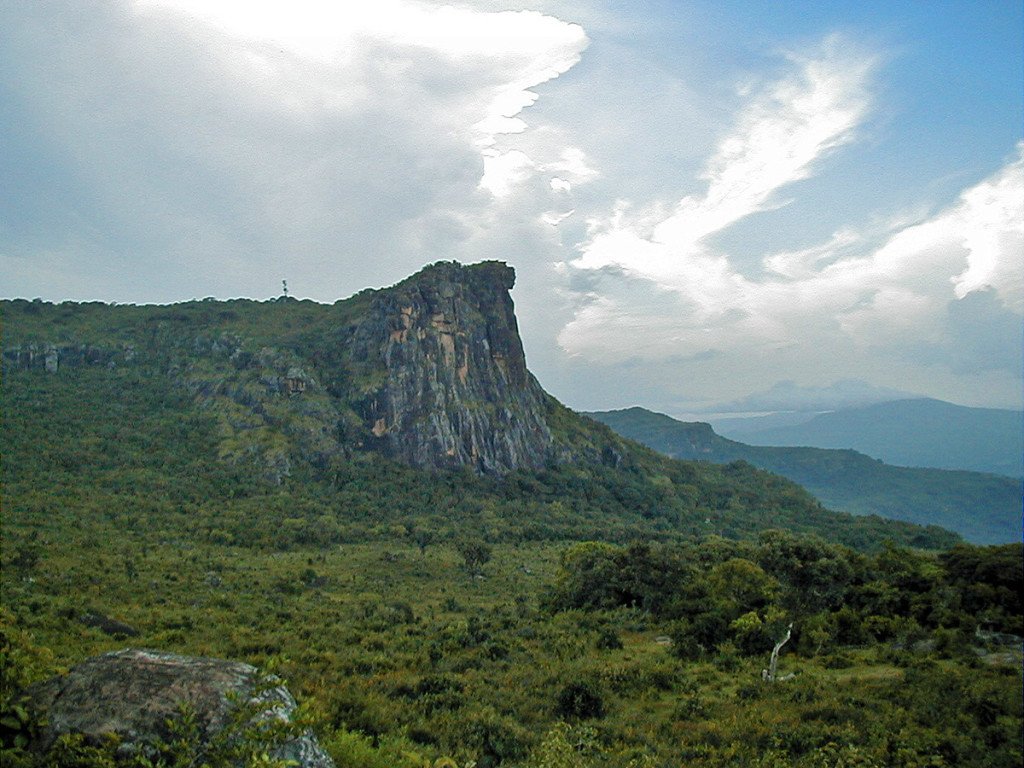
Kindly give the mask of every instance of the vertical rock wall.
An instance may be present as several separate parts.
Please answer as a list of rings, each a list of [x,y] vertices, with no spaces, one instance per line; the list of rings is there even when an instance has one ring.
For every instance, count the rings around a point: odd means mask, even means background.
[[[438,263],[374,297],[370,312],[359,324],[352,339],[350,359],[357,369],[378,372],[377,380],[356,400],[366,426],[381,449],[394,458],[414,466],[437,469],[466,466],[485,473],[502,473],[519,468],[542,466],[549,458],[552,436],[545,420],[545,394],[527,368],[509,291],[515,282],[515,270],[498,261],[463,267],[456,263]]]

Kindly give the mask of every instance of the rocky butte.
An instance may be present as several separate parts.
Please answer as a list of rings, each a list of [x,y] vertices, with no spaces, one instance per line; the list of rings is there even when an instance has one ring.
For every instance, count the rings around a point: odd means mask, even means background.
[[[357,326],[349,344],[351,364],[384,371],[377,386],[362,396],[357,407],[374,438],[385,454],[414,466],[440,468],[468,466],[491,474],[542,466],[551,456],[552,435],[545,419],[546,394],[528,370],[509,291],[515,283],[515,270],[501,262],[485,262],[468,268],[455,263],[436,264],[392,288],[375,293],[364,319]]]
[[[264,302],[242,300],[139,307],[96,304],[9,302],[9,311],[25,321],[7,341],[3,356],[5,368],[38,368],[56,375],[74,375],[75,368],[141,366],[172,388],[189,392],[197,406],[217,419],[220,458],[238,464],[253,464],[271,483],[281,483],[298,462],[322,468],[357,451],[372,451],[420,469],[441,470],[463,468],[494,475],[566,462],[619,465],[629,450],[608,428],[577,418],[547,394],[528,370],[510,293],[516,272],[504,262],[490,261],[467,266],[454,262],[439,262],[389,288],[365,291],[331,306],[285,298]]]

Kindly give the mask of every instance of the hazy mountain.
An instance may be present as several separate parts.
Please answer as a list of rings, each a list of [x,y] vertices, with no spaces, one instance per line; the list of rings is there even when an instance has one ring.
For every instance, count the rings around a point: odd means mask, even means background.
[[[859,379],[843,379],[824,386],[803,386],[789,380],[779,381],[768,389],[751,394],[721,406],[717,409],[724,413],[761,412],[781,412],[814,414],[820,412],[867,405],[901,399],[915,398],[914,394],[888,387],[881,387]]]
[[[722,463],[743,460],[798,482],[830,507],[859,514],[873,514],[923,524],[936,524],[954,530],[975,543],[1019,542],[1021,483],[1011,478],[973,472],[891,466],[852,450],[751,446],[718,436],[707,423],[685,423],[638,407],[624,410],[589,414],[624,435],[672,457]]]
[[[991,472],[1016,477],[1024,476],[1024,441],[1021,411],[967,407],[932,399],[919,398],[881,403],[820,414],[802,423],[751,430],[722,427],[723,434],[734,436],[754,445],[796,445],[826,448],[850,448],[895,465]]]
[[[751,432],[757,432],[772,428],[793,426],[805,423],[817,416],[819,412],[809,411],[782,411],[753,416],[727,417],[704,417],[720,435],[733,439],[743,441],[745,435]]]

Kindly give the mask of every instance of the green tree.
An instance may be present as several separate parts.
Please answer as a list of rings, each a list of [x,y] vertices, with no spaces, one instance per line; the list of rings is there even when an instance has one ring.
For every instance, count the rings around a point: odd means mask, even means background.
[[[757,559],[762,568],[781,583],[783,589],[780,598],[783,606],[797,617],[807,616],[824,609],[834,608],[840,604],[854,575],[854,570],[847,552],[843,548],[829,544],[816,536],[795,534],[779,530],[768,530],[761,535]]]
[[[473,538],[467,538],[459,541],[456,545],[457,551],[463,559],[465,568],[474,576],[481,574],[484,565],[489,562],[492,556],[492,548],[481,539]]]
[[[778,581],[766,573],[759,565],[743,558],[734,557],[714,567],[708,577],[713,596],[733,607],[737,614],[741,614],[761,609],[773,600],[779,591]]]

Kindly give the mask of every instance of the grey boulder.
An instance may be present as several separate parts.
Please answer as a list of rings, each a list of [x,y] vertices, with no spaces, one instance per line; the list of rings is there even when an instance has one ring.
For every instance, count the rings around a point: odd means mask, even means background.
[[[147,751],[167,737],[167,722],[181,715],[183,705],[194,713],[200,745],[208,744],[224,732],[238,706],[248,707],[254,723],[273,719],[289,724],[298,705],[288,690],[273,678],[263,678],[252,665],[220,659],[185,656],[149,650],[128,649],[93,657],[72,668],[66,675],[53,678],[33,688],[32,703],[46,719],[37,747],[45,752],[64,734],[80,734],[97,743],[110,734],[118,736],[121,751]],[[294,763],[303,768],[334,768],[334,762],[308,731],[275,746],[269,756]]]

